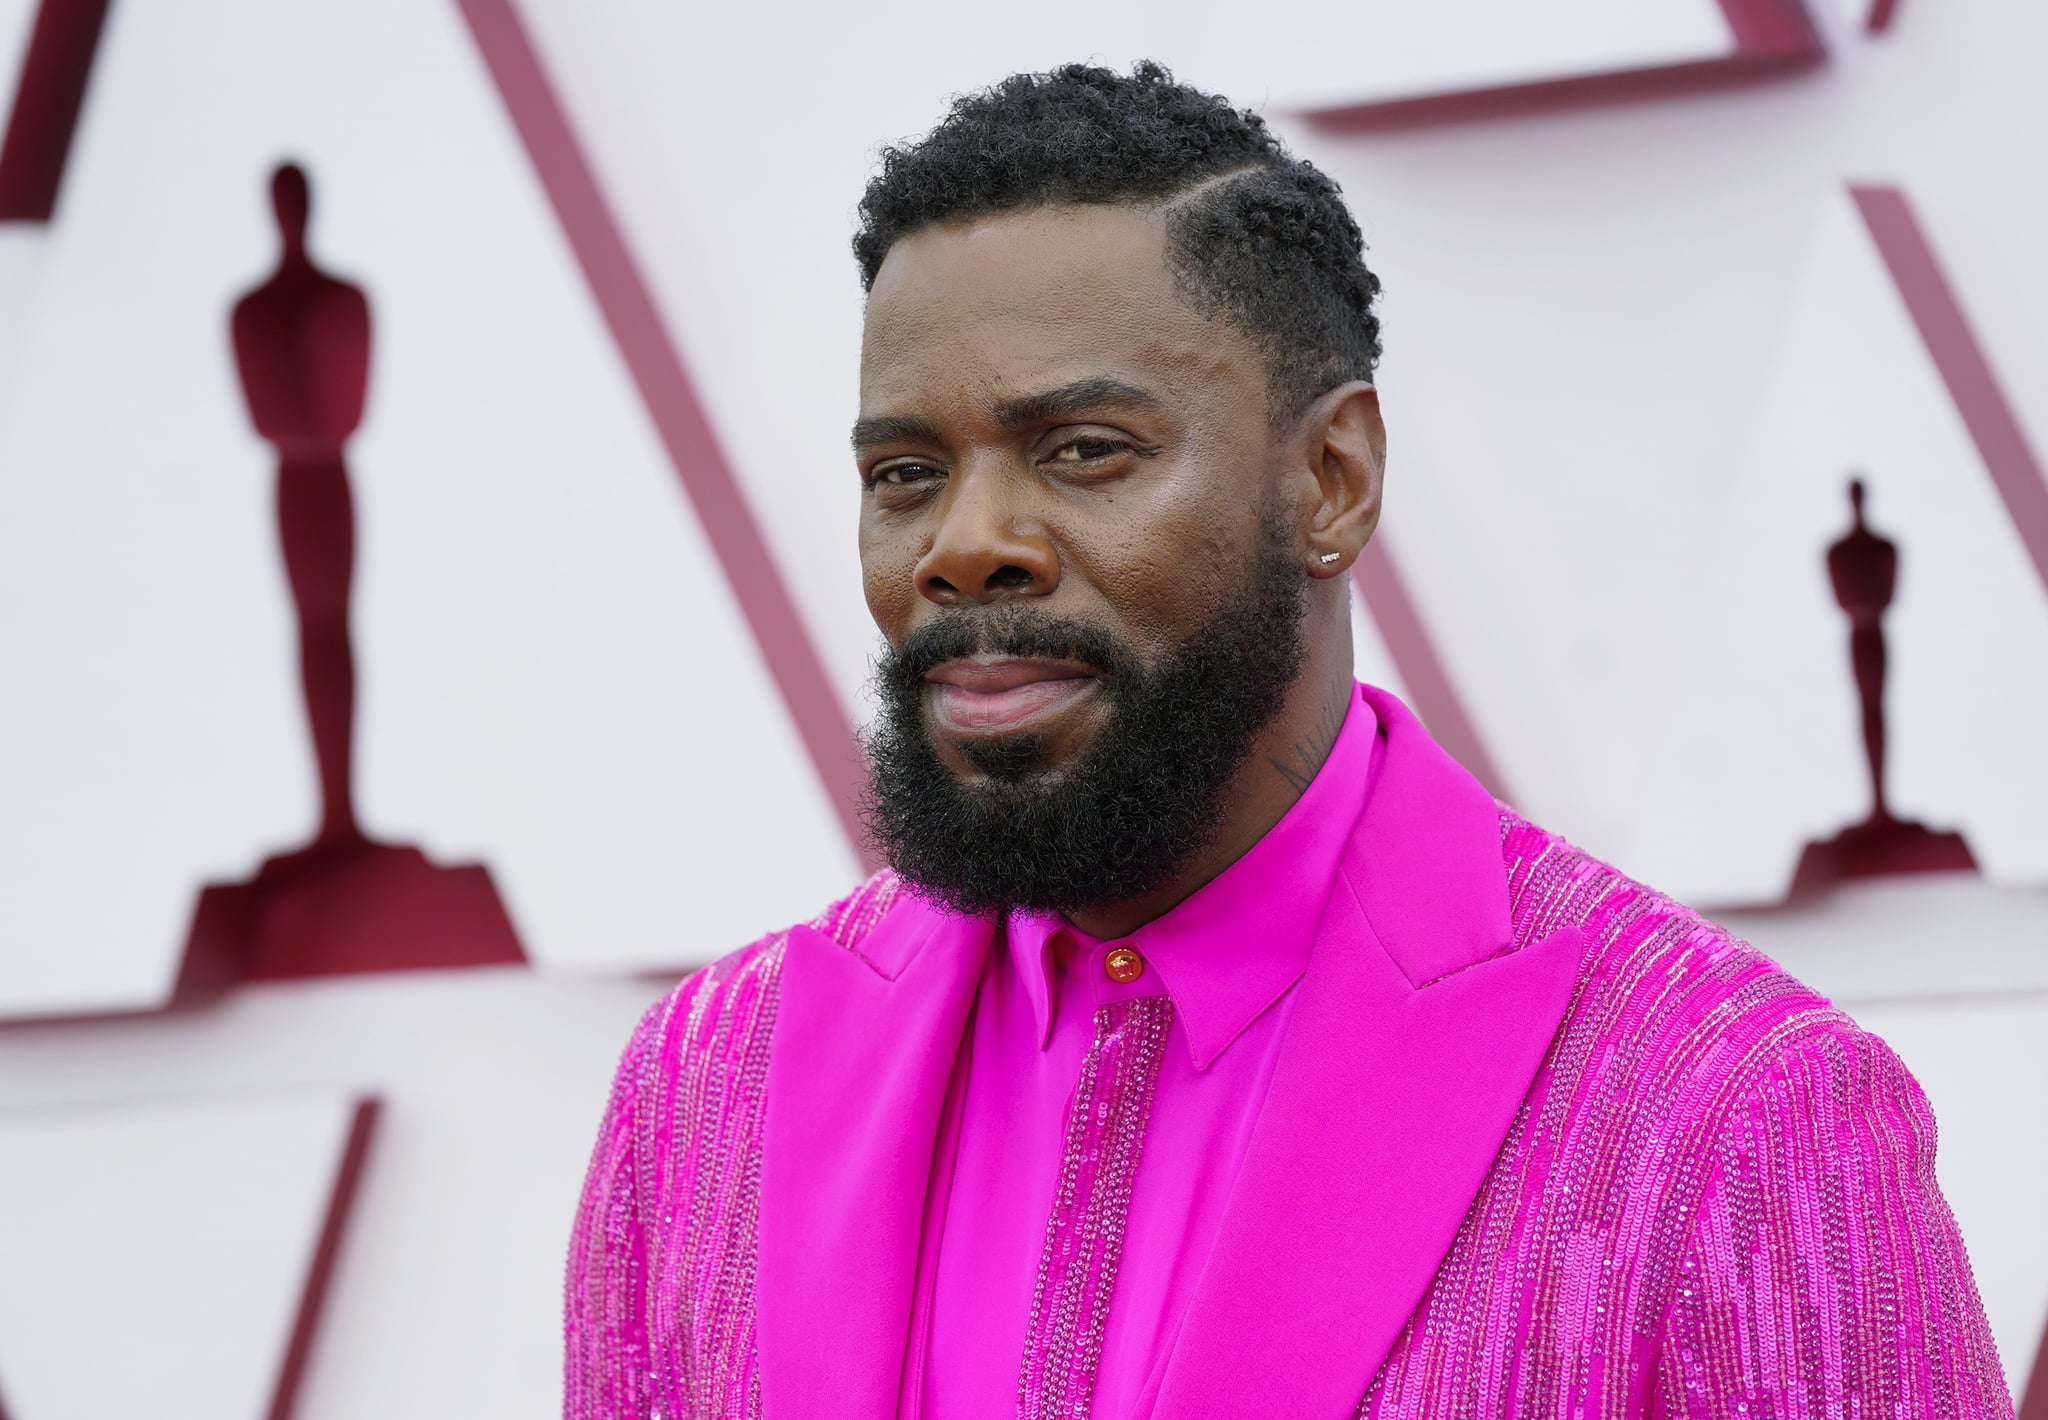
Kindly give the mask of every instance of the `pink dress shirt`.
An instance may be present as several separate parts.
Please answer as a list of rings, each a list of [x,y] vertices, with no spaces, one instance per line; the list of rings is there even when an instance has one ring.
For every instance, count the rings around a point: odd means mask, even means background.
[[[901,1414],[943,1420],[1019,1414],[1020,1389],[1030,1391],[1026,1413],[1092,1413],[1109,1417],[1136,1413],[1141,1395],[1155,1389],[1219,1225],[1261,1106],[1342,855],[1364,805],[1377,721],[1364,699],[1356,697],[1323,768],[1289,812],[1242,858],[1173,909],[1125,938],[1098,941],[1050,915],[1014,915],[988,955],[973,1011],[964,1092],[957,1080],[940,1135],[958,1142],[937,1164],[912,1327],[923,1326],[923,1385],[907,1384]],[[1149,1073],[1132,1057],[1104,1061],[1097,1095],[1109,1099],[1120,1081],[1148,1114],[1122,1142],[1134,1165],[1128,1195],[1097,1198],[1094,1213],[1112,1237],[1081,1263],[1092,1275],[1074,1280],[1067,1317],[1040,1277],[1042,1261],[1087,1226],[1091,1211],[1079,1200],[1063,1230],[1051,1218],[1066,1167],[1090,1150],[1115,1151],[1094,1120],[1072,1115],[1099,1024],[1130,1002],[1146,1002],[1165,1037]],[[1118,949],[1135,949],[1144,966],[1133,981],[1113,981],[1105,962]],[[1094,1312],[1100,1356],[1083,1315]]]

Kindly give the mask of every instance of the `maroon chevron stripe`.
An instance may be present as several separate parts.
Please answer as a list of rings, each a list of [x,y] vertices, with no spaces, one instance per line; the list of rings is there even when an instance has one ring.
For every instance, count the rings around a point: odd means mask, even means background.
[[[1932,359],[2031,560],[2044,589],[2048,591],[2048,478],[1906,194],[1896,186],[1851,184],[1849,190],[1928,353]]]
[[[456,0],[642,399],[849,840],[867,857],[857,813],[865,774],[852,727],[740,485],[717,439],[676,346],[535,47],[510,0]]]
[[[2016,1420],[2048,1420],[2048,1327],[2044,1327],[2043,1334],[2032,1363],[2031,1375],[2019,1402]]]
[[[348,1133],[336,1171],[320,1235],[302,1287],[300,1299],[266,1420],[290,1420],[330,1284],[342,1237],[359,1187],[381,1101],[372,1095],[356,1100]]]
[[[1816,67],[1826,59],[1826,47],[1802,0],[1717,0],[1735,43],[1727,54],[1692,61],[1574,75],[1318,109],[1305,115],[1320,126],[1343,132],[1376,132],[1512,118],[1745,86],[1781,79]]]
[[[1353,583],[1360,600],[1375,623],[1416,712],[1434,738],[1499,800],[1508,801],[1507,784],[1487,749],[1424,624],[1389,549],[1385,530],[1381,530],[1370,540],[1352,570]]]
[[[106,12],[107,0],[41,0],[24,56],[11,112],[0,142],[0,221],[47,222],[52,217]]]

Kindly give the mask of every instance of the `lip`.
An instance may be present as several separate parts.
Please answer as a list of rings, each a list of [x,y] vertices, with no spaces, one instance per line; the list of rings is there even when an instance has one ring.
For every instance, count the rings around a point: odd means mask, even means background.
[[[972,735],[1017,732],[1064,711],[1100,684],[1095,672],[1075,662],[1043,659],[982,656],[944,662],[925,677],[935,689],[934,712],[942,727],[955,733]]]

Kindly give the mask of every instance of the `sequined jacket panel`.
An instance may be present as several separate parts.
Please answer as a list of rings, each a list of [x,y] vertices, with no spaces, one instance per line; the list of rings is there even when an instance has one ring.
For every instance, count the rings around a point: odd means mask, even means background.
[[[1934,1178],[1935,1123],[1916,1083],[1889,1049],[1745,943],[1511,814],[1500,821],[1517,948],[1574,925],[1587,941],[1573,1000],[1502,1148],[1434,1280],[1358,1406],[1370,1420],[1492,1420],[1496,1417],[1959,1417],[2011,1417],[2012,1409],[1958,1231]],[[786,934],[775,934],[691,976],[649,1013],[628,1044],[597,1145],[568,1260],[566,1416],[574,1420],[760,1416],[753,1286],[766,1078]],[[852,951],[889,909],[897,885],[885,872],[811,925]]]

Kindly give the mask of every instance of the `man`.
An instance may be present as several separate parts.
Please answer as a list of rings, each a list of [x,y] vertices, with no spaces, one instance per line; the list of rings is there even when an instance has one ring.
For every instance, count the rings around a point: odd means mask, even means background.
[[[871,752],[874,834],[893,866],[807,925],[775,933],[693,975],[647,1016],[625,1053],[593,1163],[569,1264],[569,1416],[1287,1417],[2009,1415],[2010,1405],[1956,1228],[1933,1180],[1933,1119],[1892,1053],[1744,944],[1496,805],[1391,696],[1352,682],[1345,575],[1376,527],[1384,470],[1374,280],[1334,183],[1286,154],[1258,120],[1144,65],[1129,76],[1074,66],[965,98],[924,142],[885,153],[854,244],[867,288],[857,449],[865,597],[886,641]]]

